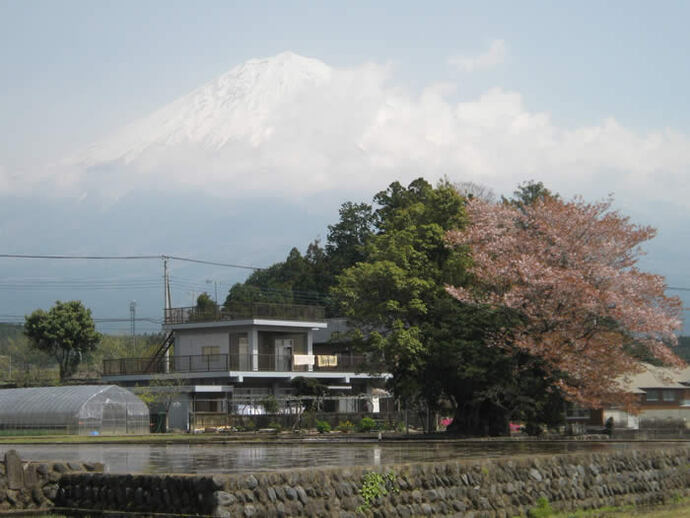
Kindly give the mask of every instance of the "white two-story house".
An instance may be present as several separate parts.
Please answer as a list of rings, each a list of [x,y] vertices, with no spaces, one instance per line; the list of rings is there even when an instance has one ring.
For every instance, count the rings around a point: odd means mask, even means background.
[[[223,416],[262,412],[261,401],[271,396],[281,403],[289,400],[295,392],[291,383],[295,377],[315,378],[333,394],[332,411],[356,412],[362,409],[376,410],[376,397],[371,394],[386,376],[365,373],[365,357],[356,354],[345,344],[333,343],[323,307],[291,304],[243,303],[201,311],[198,307],[172,308],[165,311],[164,326],[169,338],[156,355],[148,358],[126,358],[104,360],[103,381],[131,387],[150,385],[153,380],[169,380],[174,387],[160,390],[174,390],[178,395],[169,412],[170,427],[182,429],[197,428],[207,424],[222,423]],[[343,321],[335,321],[337,329]]]

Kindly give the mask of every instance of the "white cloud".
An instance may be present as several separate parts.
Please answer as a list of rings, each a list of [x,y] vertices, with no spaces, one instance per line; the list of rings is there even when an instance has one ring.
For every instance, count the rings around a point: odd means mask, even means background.
[[[0,195],[5,193],[14,194],[26,194],[30,191],[30,187],[33,183],[34,176],[24,171],[9,168],[0,164]]]
[[[349,69],[335,69],[317,61],[283,60],[267,81],[264,73],[253,73],[249,82],[246,69],[225,76],[90,148],[80,158],[19,179],[0,170],[0,191],[9,194],[30,190],[81,197],[87,195],[114,199],[130,191],[183,191],[192,189],[227,198],[241,198],[262,194],[295,198],[308,195],[359,192],[366,199],[395,179],[405,182],[422,175],[432,180],[447,175],[452,179],[488,185],[500,193],[511,192],[518,183],[527,179],[541,180],[564,195],[580,194],[599,199],[613,191],[623,203],[633,205],[654,201],[688,207],[690,186],[690,136],[668,129],[637,132],[610,118],[589,126],[563,128],[553,122],[548,113],[529,111],[520,93],[495,88],[470,101],[450,101],[453,84],[432,84],[416,96],[391,82],[389,67],[371,64]],[[245,82],[240,97],[224,97],[216,84],[236,93],[238,77]]]
[[[502,63],[505,59],[507,53],[507,49],[504,40],[499,39],[493,41],[486,52],[476,56],[456,56],[449,58],[448,63],[464,72],[472,72],[479,69],[483,69],[493,67]]]

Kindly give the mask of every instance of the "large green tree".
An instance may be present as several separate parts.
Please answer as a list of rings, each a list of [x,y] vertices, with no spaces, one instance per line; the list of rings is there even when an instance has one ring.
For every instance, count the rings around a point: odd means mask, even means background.
[[[466,434],[507,434],[509,419],[552,422],[560,412],[553,411],[563,403],[536,359],[509,347],[493,347],[487,343],[493,329],[510,327],[518,316],[510,312],[459,304],[446,291],[444,286],[467,282],[468,255],[466,250],[446,246],[446,232],[466,225],[465,200],[449,182],[441,182],[435,188],[423,179],[416,179],[407,188],[396,182],[375,196],[374,231],[366,241],[362,260],[342,272],[332,293],[355,329],[354,335],[379,362],[375,367],[393,374],[390,384],[396,395],[404,399],[424,398],[432,406],[442,399],[451,400],[455,406],[454,430]]]
[[[499,434],[507,431],[509,419],[553,423],[560,415],[562,401],[538,360],[505,344],[500,348],[489,345],[492,330],[509,328],[516,323],[517,314],[460,304],[446,292],[445,286],[462,284],[469,280],[465,272],[469,261],[467,250],[446,247],[446,231],[464,227],[466,223],[465,208],[467,199],[490,196],[479,186],[461,189],[445,181],[434,187],[421,178],[406,187],[396,182],[374,197],[373,204],[347,202],[341,206],[338,223],[329,226],[325,248],[315,240],[303,256],[295,247],[284,261],[253,274],[243,283],[233,286],[225,303],[255,301],[324,303],[330,316],[347,316],[354,327],[350,337],[373,358],[369,369],[393,373],[390,386],[400,398],[410,401],[421,398],[433,405],[442,400],[454,402],[456,410],[454,430],[466,434]],[[515,199],[525,202],[546,192],[541,185],[534,188],[530,185],[519,188]]]
[[[53,307],[47,312],[40,309],[25,317],[24,332],[34,347],[49,354],[58,362],[60,371],[60,380],[63,381],[73,375],[84,356],[93,351],[102,337],[95,329],[95,325],[90,312],[80,301],[71,301],[65,302],[57,301]]]
[[[330,272],[335,274],[365,259],[365,244],[373,232],[375,218],[371,204],[347,202],[341,206],[339,213],[340,219],[338,223],[328,226],[328,232],[326,248]]]

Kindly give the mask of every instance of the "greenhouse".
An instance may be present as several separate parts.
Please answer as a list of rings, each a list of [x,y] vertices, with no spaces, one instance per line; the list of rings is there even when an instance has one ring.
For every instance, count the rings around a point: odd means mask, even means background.
[[[136,396],[127,390],[114,385],[84,385],[72,386],[0,389],[0,434],[30,433],[35,434],[69,434],[90,435],[143,434],[149,432],[149,412],[147,406]]]

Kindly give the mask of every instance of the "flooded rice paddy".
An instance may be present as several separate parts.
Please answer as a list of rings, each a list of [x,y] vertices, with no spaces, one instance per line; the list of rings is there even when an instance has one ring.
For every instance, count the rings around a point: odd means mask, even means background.
[[[266,471],[296,468],[394,464],[412,462],[427,462],[487,458],[528,456],[534,455],[658,448],[673,446],[689,446],[690,442],[587,442],[565,441],[411,441],[389,442],[336,442],[315,441],[291,443],[243,443],[194,445],[176,444],[162,445],[130,444],[126,445],[104,444],[0,445],[0,455],[12,448],[16,449],[24,460],[46,460],[102,462],[109,473],[229,473]]]

